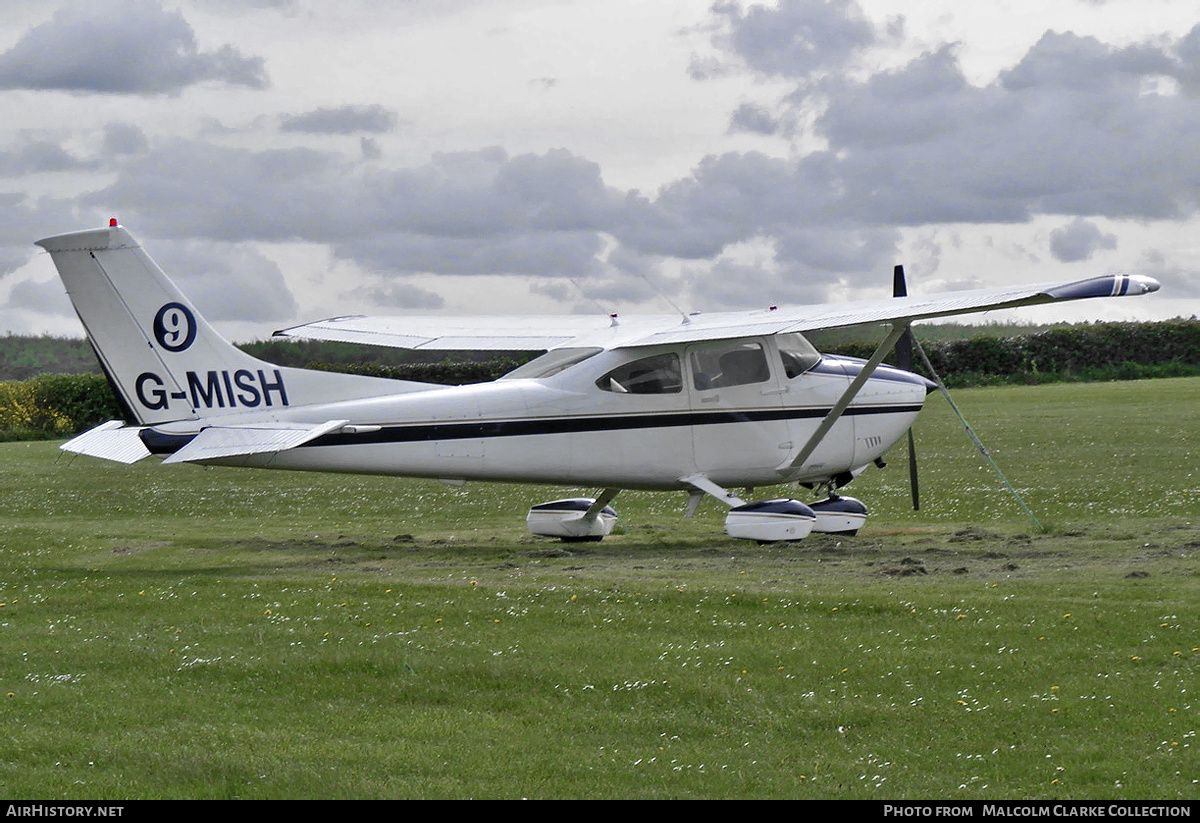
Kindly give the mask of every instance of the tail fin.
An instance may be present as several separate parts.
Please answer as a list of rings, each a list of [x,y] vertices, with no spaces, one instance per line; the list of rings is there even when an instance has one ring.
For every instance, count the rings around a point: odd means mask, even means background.
[[[75,308],[107,374],[139,422],[144,425],[261,411],[278,412],[284,407],[393,394],[435,387],[430,385],[280,367],[247,355],[220,336],[123,227],[113,222],[108,228],[63,234],[37,241],[51,256]]]

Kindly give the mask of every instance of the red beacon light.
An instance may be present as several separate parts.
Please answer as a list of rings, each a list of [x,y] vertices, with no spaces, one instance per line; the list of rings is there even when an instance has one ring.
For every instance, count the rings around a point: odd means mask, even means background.
[[[117,218],[113,217],[111,217],[109,222],[109,226],[111,227],[115,227],[119,226]]]

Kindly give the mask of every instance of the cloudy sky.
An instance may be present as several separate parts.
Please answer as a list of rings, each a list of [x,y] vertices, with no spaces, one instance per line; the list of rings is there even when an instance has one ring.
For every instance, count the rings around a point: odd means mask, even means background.
[[[31,244],[46,235],[103,225],[116,215],[225,333],[241,341],[285,325],[340,314],[694,311],[887,296],[892,264],[905,263],[914,293],[1130,271],[1158,277],[1164,290],[1149,298],[1025,312],[1028,319],[1153,319],[1200,314],[1200,2],[1177,0],[1054,0],[892,3],[887,0],[784,0],[762,4],[717,0],[3,0],[0,20],[0,332],[79,334],[49,259]]]

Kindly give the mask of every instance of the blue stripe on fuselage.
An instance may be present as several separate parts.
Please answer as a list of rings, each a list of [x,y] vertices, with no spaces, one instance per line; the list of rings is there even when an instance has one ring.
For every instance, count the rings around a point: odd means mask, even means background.
[[[823,418],[830,412],[829,408],[817,408],[737,410],[572,417],[559,417],[444,423],[420,423],[385,425],[373,432],[333,432],[303,444],[300,448],[318,446],[368,445],[563,434],[742,423]],[[164,434],[148,429],[141,433],[148,450],[156,454],[170,454],[186,445],[194,435]],[[845,410],[844,417],[887,414],[916,414],[923,407],[919,404],[858,406]]]

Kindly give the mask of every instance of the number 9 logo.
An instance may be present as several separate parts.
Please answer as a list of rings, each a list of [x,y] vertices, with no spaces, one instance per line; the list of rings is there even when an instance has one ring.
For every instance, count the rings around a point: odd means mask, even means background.
[[[155,317],[153,329],[155,338],[166,351],[177,352],[185,350],[194,342],[196,335],[196,326],[194,317],[187,307],[179,303],[169,303],[160,308]]]

